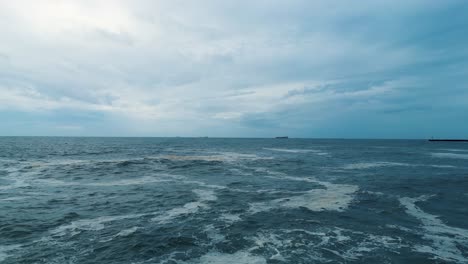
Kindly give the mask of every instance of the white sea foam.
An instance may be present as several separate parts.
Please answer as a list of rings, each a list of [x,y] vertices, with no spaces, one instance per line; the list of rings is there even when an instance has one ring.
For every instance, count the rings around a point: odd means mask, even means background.
[[[299,229],[291,229],[275,230],[271,232],[263,231],[259,232],[255,237],[251,238],[256,244],[249,251],[266,249],[272,256],[268,259],[275,259],[287,262],[289,259],[294,258],[297,252],[308,252],[307,257],[307,261],[312,262],[329,262],[331,261],[327,254],[331,253],[346,261],[355,261],[372,251],[384,248],[392,251],[407,246],[403,244],[402,238],[377,235],[335,227],[330,228],[322,228],[313,230]]]
[[[301,181],[305,182],[316,183],[320,185],[327,186],[325,185],[331,184],[331,183],[319,181],[318,180],[306,177],[301,177],[289,176],[285,174],[281,173],[273,173],[272,171],[268,172],[273,175],[275,175],[270,177],[273,178],[283,180]]]
[[[63,166],[80,164],[87,163],[96,162],[93,160],[85,160],[67,159],[63,159],[61,160],[50,160],[46,162],[37,162],[36,165],[39,166]]]
[[[208,161],[231,162],[235,162],[243,160],[255,160],[272,159],[272,157],[268,157],[260,156],[254,154],[250,154],[231,152],[210,152],[209,155],[166,155],[155,157],[153,158],[159,158],[171,160],[176,161]]]
[[[293,149],[277,148],[263,148],[266,150],[281,152],[296,153],[303,153],[314,152],[314,150],[308,149]]]
[[[438,168],[456,168],[456,166],[450,165],[430,165],[431,167]]]
[[[213,190],[207,190],[197,189],[192,191],[200,197],[199,201],[212,201],[217,200],[217,196],[215,195]]]
[[[114,236],[118,237],[125,237],[130,235],[136,232],[139,228],[139,227],[134,226],[136,227],[130,227],[132,228],[125,229],[121,231]]]
[[[240,214],[236,214],[223,213],[220,217],[221,220],[226,222],[229,223],[233,223],[242,220],[242,217],[241,219]]]
[[[427,166],[437,168],[456,168],[456,166],[450,165],[440,165],[434,164],[436,165],[416,164],[412,164],[396,162],[361,162],[363,163],[358,163],[348,164],[342,167],[343,169],[347,170],[351,170],[368,169],[382,167],[408,167]]]
[[[118,233],[109,238],[100,240],[100,242],[108,242],[118,237],[126,237],[136,232],[136,231],[141,228],[137,226],[122,230]]]
[[[186,263],[201,264],[221,264],[219,263],[228,264],[265,264],[267,263],[266,259],[260,256],[253,255],[249,252],[245,251],[239,251],[233,254],[223,253],[216,251],[212,251],[202,256],[198,259],[186,262]]]
[[[17,244],[13,245],[6,245],[4,246],[0,245],[0,262],[2,262],[6,259],[12,255],[8,254],[11,251],[13,251],[18,249],[23,245]]]
[[[342,258],[350,260],[356,260],[365,255],[380,248],[394,249],[398,249],[403,247],[407,247],[407,245],[402,244],[402,238],[397,238],[386,236],[377,235],[369,234],[365,234],[362,238],[362,240],[358,242],[356,246],[344,251],[339,254]]]
[[[452,261],[462,263],[468,263],[468,259],[466,258],[458,247],[458,245],[463,245],[464,247],[468,247],[468,230],[449,226],[445,224],[436,216],[425,212],[416,205],[416,203],[426,201],[433,196],[422,196],[414,198],[404,197],[399,199],[400,203],[405,207],[408,214],[420,220],[422,224],[422,228],[424,232],[423,238],[432,242],[432,246],[425,245],[421,245],[414,247],[414,250],[418,252],[428,253],[434,255],[434,258],[446,261]]]
[[[243,171],[243,170],[236,168],[228,168],[228,170],[235,174],[244,176],[248,176],[252,175],[252,173]]]
[[[39,185],[54,186],[67,186],[80,185],[80,183],[74,182],[68,182],[56,179],[50,178],[48,179],[35,179],[31,182],[34,182],[35,185]]]
[[[23,196],[19,196],[17,197],[12,197],[4,198],[0,199],[0,201],[14,201],[27,199],[28,197]]]
[[[14,171],[23,170],[34,170],[46,168],[51,167],[55,167],[75,165],[103,164],[107,163],[111,164],[115,163],[130,162],[135,162],[142,161],[146,158],[129,158],[125,159],[110,159],[104,160],[98,159],[94,160],[82,159],[58,159],[42,160],[38,160],[22,161],[18,162],[19,167],[9,169]]]
[[[407,163],[391,162],[361,162],[363,163],[358,163],[348,164],[344,166],[343,165],[343,169],[353,170],[356,169],[366,169],[380,167],[402,166],[412,166],[412,165]]]
[[[292,153],[313,153],[317,155],[322,155],[324,156],[330,154],[328,153],[323,151],[311,149],[296,149],[278,148],[263,148],[263,149],[271,151],[281,152]]]
[[[64,181],[52,178],[46,179],[35,179],[30,182],[41,185],[54,186],[72,186],[76,185],[87,186],[95,186],[99,187],[114,186],[142,185],[152,183],[167,182],[171,182],[175,180],[176,176],[166,174],[151,176],[137,177],[128,179],[124,179],[113,181],[88,182]]]
[[[0,190],[7,190],[25,187],[31,186],[31,182],[38,173],[38,171],[34,171],[22,172],[18,169],[19,170],[15,169],[9,172],[8,176],[4,177],[4,179],[10,181],[10,183],[6,185],[2,186],[0,186]]]
[[[175,218],[179,217],[183,215],[193,214],[197,213],[200,209],[207,209],[211,207],[205,202],[213,201],[217,199],[215,195],[213,190],[201,190],[197,189],[192,191],[200,198],[196,201],[187,203],[181,207],[177,207],[172,209],[161,215],[156,216],[151,220],[161,223],[166,223]]]
[[[468,159],[468,154],[463,153],[431,153],[431,154],[433,157],[442,158],[459,159]]]
[[[222,156],[210,155],[163,155],[165,156],[160,156],[159,158],[171,160],[176,161],[224,161],[223,157]]]
[[[383,196],[386,194],[382,192],[368,191],[364,191],[362,193],[370,194],[372,195],[379,196]]]
[[[83,219],[77,220],[65,225],[62,225],[52,230],[50,233],[55,236],[63,236],[67,234],[73,236],[82,232],[83,231],[96,231],[104,229],[106,223],[128,219],[132,219],[141,217],[148,214],[127,214],[129,215],[106,216],[102,216],[97,218],[89,219]]]
[[[255,167],[257,168],[252,168],[257,172],[266,173],[271,175],[285,177],[288,175],[286,174],[281,172],[273,171],[267,168],[259,167]]]
[[[57,166],[64,166],[89,163],[97,162],[93,160],[87,160],[67,159],[61,159],[51,160],[53,159],[45,161],[43,160],[22,161],[18,163],[24,168],[22,169],[28,169],[43,168]]]
[[[35,164],[38,166],[64,166],[82,164],[114,164],[128,162],[140,162],[145,160],[145,158],[118,158],[114,159],[95,159],[91,160],[87,159],[66,159],[48,160],[47,162],[41,161],[37,161]]]
[[[358,186],[343,184],[335,184],[327,182],[324,182],[308,178],[292,177],[284,177],[283,179],[295,180],[300,181],[313,182],[323,186],[326,189],[313,189],[308,191],[301,195],[284,198],[281,198],[266,202],[252,203],[249,210],[252,213],[261,212],[283,207],[290,208],[295,208],[304,207],[314,211],[322,211],[327,210],[342,211],[346,209],[354,198],[353,194],[359,189]]]
[[[270,257],[269,258],[269,259],[281,261],[286,261],[286,260],[281,253],[279,249],[286,247],[291,246],[291,240],[287,239],[283,239],[279,237],[280,236],[272,233],[268,233],[260,232],[254,237],[250,239],[256,244],[247,251],[251,252],[258,249],[264,248],[268,248],[275,252],[275,254]]]
[[[164,214],[159,216],[154,217],[152,220],[161,223],[166,223],[173,219],[183,215],[192,214],[196,213],[197,212],[201,209],[206,209],[209,207],[205,204],[200,202],[190,202],[181,207],[174,208],[168,211]]]
[[[186,184],[193,184],[198,185],[202,187],[210,188],[215,189],[224,189],[227,187],[219,185],[209,184],[200,181],[186,180],[181,181]]]
[[[142,185],[151,183],[166,182],[170,182],[174,180],[172,179],[166,179],[158,178],[150,176],[146,176],[144,177],[136,178],[119,180],[117,181],[99,182],[93,183],[84,183],[81,185],[96,186],[118,186],[137,185]]]
[[[219,232],[220,231],[216,228],[215,228],[213,224],[212,224],[205,226],[205,227],[203,231],[207,236],[210,240],[210,245],[216,244],[221,242],[225,241],[225,236]]]
[[[221,156],[227,161],[233,162],[243,160],[269,160],[273,159],[273,157],[265,156],[259,156],[255,154],[251,154],[232,152],[218,152],[217,154]]]
[[[402,226],[397,225],[387,224],[386,227],[396,229],[407,232],[411,232],[410,233],[414,231],[410,229]]]
[[[439,149],[443,151],[454,152],[468,152],[468,149]]]
[[[0,190],[6,190],[26,187],[33,186],[40,184],[49,185],[71,185],[65,183],[62,181],[54,179],[37,179],[36,176],[40,174],[40,170],[35,169],[31,170],[25,170],[21,168],[15,168],[9,170],[7,176],[3,178],[12,182],[7,185],[0,186]]]

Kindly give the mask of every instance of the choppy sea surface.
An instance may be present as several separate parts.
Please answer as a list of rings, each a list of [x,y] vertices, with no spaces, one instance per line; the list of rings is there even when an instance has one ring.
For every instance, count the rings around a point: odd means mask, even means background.
[[[468,144],[448,142],[429,142],[420,140],[219,139],[209,138],[86,138],[0,137],[0,263],[11,263],[240,263],[468,263]]]

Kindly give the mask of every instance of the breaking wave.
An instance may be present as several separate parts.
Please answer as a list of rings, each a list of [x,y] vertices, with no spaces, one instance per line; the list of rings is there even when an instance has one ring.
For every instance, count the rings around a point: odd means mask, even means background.
[[[445,224],[435,215],[425,212],[416,205],[417,203],[426,201],[432,197],[432,196],[423,195],[415,198],[404,197],[399,199],[400,203],[405,207],[408,214],[418,219],[422,223],[423,235],[424,239],[432,242],[432,245],[418,245],[414,247],[414,250],[418,252],[434,255],[434,258],[445,261],[453,261],[463,263],[468,262],[463,253],[458,247],[461,246],[468,247],[468,230],[449,226]]]
[[[161,223],[166,223],[173,219],[178,217],[196,213],[200,210],[202,210],[210,208],[207,202],[213,201],[217,200],[217,196],[215,195],[213,190],[205,190],[197,189],[192,191],[200,198],[196,201],[187,203],[181,207],[174,208],[163,214],[155,217],[151,220]]]

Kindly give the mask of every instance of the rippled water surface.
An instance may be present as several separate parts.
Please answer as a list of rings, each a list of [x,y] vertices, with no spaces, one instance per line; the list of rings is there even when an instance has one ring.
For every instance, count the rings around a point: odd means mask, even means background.
[[[198,138],[80,138],[2,137],[0,141],[0,263],[308,263],[468,263],[468,143],[388,140],[224,139]]]

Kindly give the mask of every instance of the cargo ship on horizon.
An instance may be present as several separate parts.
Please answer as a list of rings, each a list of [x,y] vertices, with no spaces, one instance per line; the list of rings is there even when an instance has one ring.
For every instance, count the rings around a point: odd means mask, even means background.
[[[430,138],[432,139],[428,139],[428,141],[435,142],[468,142],[468,139],[438,139]]]

